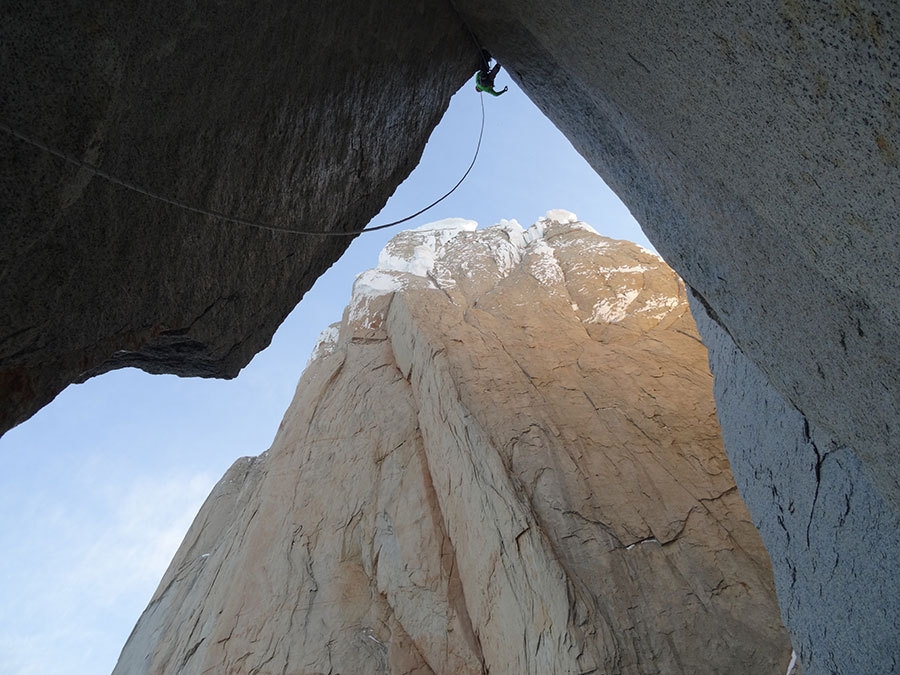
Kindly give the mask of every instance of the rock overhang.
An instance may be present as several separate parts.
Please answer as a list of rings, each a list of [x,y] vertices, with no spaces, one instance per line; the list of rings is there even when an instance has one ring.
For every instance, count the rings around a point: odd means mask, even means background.
[[[4,74],[0,80],[0,117],[8,126],[61,152],[163,197],[262,223],[278,223],[313,231],[361,230],[415,166],[430,134],[456,92],[480,63],[469,34],[449,3],[438,0],[379,9],[368,2],[292,4],[241,2],[228,5],[159,3],[140,8],[92,0],[64,15],[57,7],[12,3],[2,8]],[[342,253],[353,237],[302,237],[245,227],[184,210],[104,180],[3,132],[0,192],[4,224],[0,260],[0,433],[27,418],[69,384],[116,368],[134,366],[152,373],[231,378],[269,342],[276,328],[321,273]],[[412,81],[420,82],[416,100],[406,95]]]

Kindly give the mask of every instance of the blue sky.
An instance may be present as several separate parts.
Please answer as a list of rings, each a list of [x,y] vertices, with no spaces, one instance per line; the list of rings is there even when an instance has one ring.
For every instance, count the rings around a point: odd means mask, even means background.
[[[236,458],[259,454],[269,447],[319,332],[340,317],[356,274],[376,265],[378,251],[401,227],[358,237],[342,258],[321,278],[276,333],[271,346],[255,358],[234,381],[204,380],[150,375],[131,369],[117,371],[68,388],[50,405],[0,439],[0,457],[4,465],[0,494],[0,670],[11,675],[77,675],[110,672],[124,643],[207,493]],[[506,218],[530,225],[552,208],[568,209],[606,236],[630,240],[652,248],[628,211],[559,132],[501,71],[497,86],[511,85],[509,93],[499,98],[485,97],[486,127],[479,159],[465,183],[445,202],[405,226],[414,227],[447,217],[464,217],[487,226]],[[373,225],[402,218],[436,199],[456,183],[472,159],[481,117],[478,97],[471,82],[454,97],[449,111],[433,135],[417,170],[400,186]]]

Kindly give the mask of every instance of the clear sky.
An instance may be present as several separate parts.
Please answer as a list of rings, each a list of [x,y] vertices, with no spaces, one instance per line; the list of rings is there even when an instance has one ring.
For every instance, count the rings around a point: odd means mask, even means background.
[[[340,317],[356,274],[376,265],[378,251],[401,227],[358,237],[342,258],[316,284],[276,333],[272,344],[231,381],[152,376],[133,369],[117,371],[68,388],[54,402],[0,439],[0,552],[0,674],[91,675],[110,672],[136,620],[145,607],[199,506],[219,478],[237,457],[259,454],[269,447],[319,332]],[[485,226],[513,217],[526,227],[553,208],[568,209],[606,236],[630,240],[652,248],[627,210],[557,130],[501,71],[498,88],[510,83],[510,92],[499,98],[485,97],[486,129],[479,159],[468,179],[451,198],[405,226],[414,227],[450,216],[472,219]],[[418,168],[399,188],[372,225],[402,218],[436,199],[456,183],[472,159],[481,118],[478,96],[470,82],[454,98],[447,114],[433,135]]]

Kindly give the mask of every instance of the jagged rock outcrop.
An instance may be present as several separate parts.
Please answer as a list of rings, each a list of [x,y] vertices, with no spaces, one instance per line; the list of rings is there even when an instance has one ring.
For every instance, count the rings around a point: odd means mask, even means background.
[[[711,380],[680,280],[660,259],[634,245],[604,238],[559,210],[525,232],[512,221],[476,232],[471,221],[453,220],[398,235],[381,254],[378,268],[359,275],[342,322],[324,332],[271,448],[260,457],[240,459],[211,493],[121,655],[116,672],[252,673],[377,672],[406,673],[784,673],[792,650],[779,618],[766,554],[735,487],[721,445],[711,394]]]
[[[119,177],[170,198],[257,221],[314,230],[349,231],[363,227],[416,165],[429,135],[451,98],[479,63],[468,32],[445,0],[385,5],[362,1],[284,3],[263,1],[119,3],[89,0],[68,5],[11,1],[0,5],[0,122]],[[0,434],[34,413],[68,384],[124,365],[183,375],[232,377],[261,349],[308,288],[343,253],[351,238],[303,237],[254,229],[184,211],[112,184],[0,131]]]

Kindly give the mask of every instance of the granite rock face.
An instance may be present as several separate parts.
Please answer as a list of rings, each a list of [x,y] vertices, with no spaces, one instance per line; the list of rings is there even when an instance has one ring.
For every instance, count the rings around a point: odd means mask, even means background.
[[[10,1],[0,6],[0,121],[59,150],[166,197],[253,220],[319,231],[351,231],[363,227],[416,165],[426,141],[456,91],[479,64],[470,36],[448,3],[441,0],[386,5],[363,2],[195,2],[113,3],[97,0],[66,4]],[[345,249],[351,238],[303,237],[253,229],[185,211],[114,185],[0,130],[0,433],[25,419],[72,382],[124,365],[183,375],[232,377],[260,350],[312,283]],[[410,82],[416,82],[416,99],[408,97]]]
[[[767,555],[738,494],[721,446],[706,361],[679,279],[660,259],[632,244],[602,238],[566,212],[557,211],[525,232],[513,220],[476,232],[472,221],[454,220],[399,234],[382,253],[378,268],[359,275],[342,322],[324,332],[271,448],[260,457],[240,459],[211,493],[121,655],[116,673],[164,672],[617,673],[785,673],[792,649],[780,620]]]
[[[8,1],[0,7],[0,117],[75,155],[164,193],[257,218],[348,229],[362,225],[411,167],[451,91],[479,64],[467,25],[630,207],[659,251],[695,292],[701,305],[785,403],[800,412],[817,435],[816,447],[842,447],[858,459],[860,490],[871,490],[883,523],[900,514],[900,462],[896,462],[900,396],[900,231],[897,221],[900,174],[900,14],[891,0],[820,2],[581,3],[513,0],[378,4],[346,1],[285,6],[268,3],[121,6],[94,0],[64,7]],[[0,431],[25,418],[71,381],[124,364],[182,374],[231,375],[259,349],[312,280],[343,251],[344,242],[285,241],[282,237],[224,227],[128,195],[0,134]],[[434,98],[404,107],[405,80],[414,71]],[[715,371],[730,370],[737,351],[713,351]],[[779,514],[772,504],[750,501],[759,523]],[[841,557],[853,558],[863,533],[852,531]],[[808,568],[817,552],[790,549]],[[757,449],[774,462],[781,444]],[[769,439],[762,411],[754,433]],[[872,585],[885,587],[895,579],[873,577]],[[845,647],[864,651],[865,640]]]
[[[900,524],[850,447],[838,445],[778,394],[757,367],[738,350],[726,332],[708,317],[701,302],[691,299],[692,311],[711,356],[718,414],[729,459],[741,493],[751,512],[774,565],[776,584],[785,624],[807,673],[893,673],[900,667],[900,557]]]

